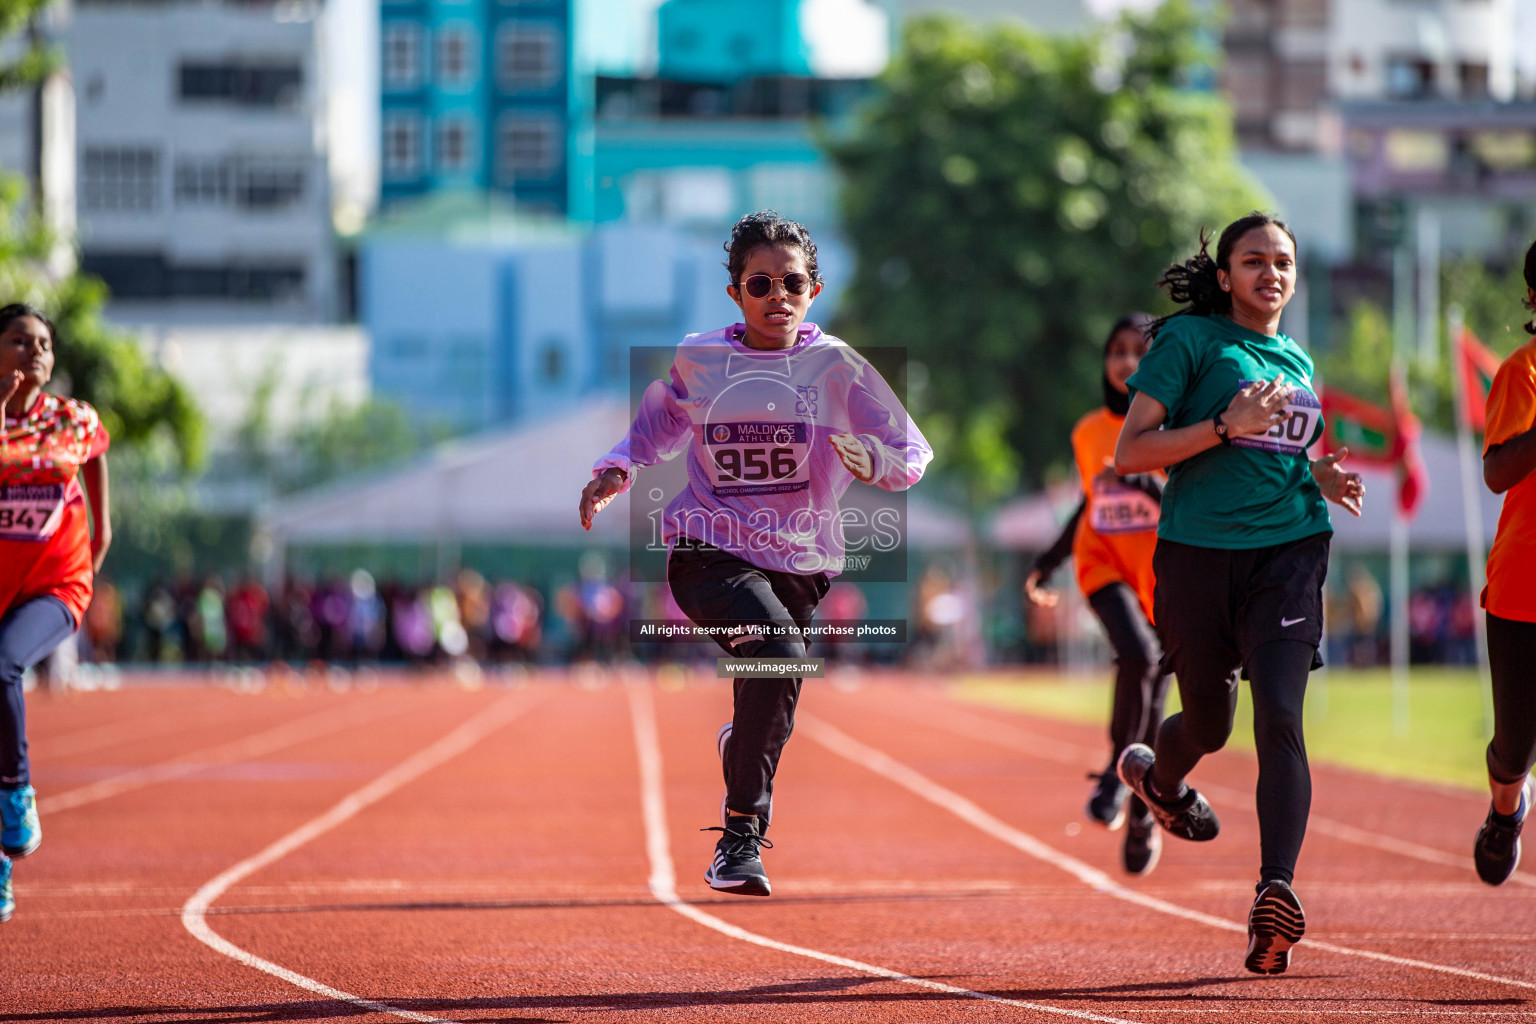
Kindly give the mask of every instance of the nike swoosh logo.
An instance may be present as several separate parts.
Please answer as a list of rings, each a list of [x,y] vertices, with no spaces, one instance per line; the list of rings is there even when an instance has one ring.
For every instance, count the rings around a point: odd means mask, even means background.
[[[1301,617],[1294,619],[1288,619],[1282,618],[1281,623],[1282,628],[1286,628],[1299,623],[1305,621],[1306,617]]]

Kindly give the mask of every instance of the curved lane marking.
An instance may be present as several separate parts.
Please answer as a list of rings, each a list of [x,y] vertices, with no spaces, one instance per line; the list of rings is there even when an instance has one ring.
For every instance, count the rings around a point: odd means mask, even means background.
[[[898,983],[968,999],[1022,1008],[1076,1019],[1121,1024],[1133,1024],[1137,1022],[979,992],[905,974],[898,971],[817,950],[778,941],[740,928],[681,900],[676,893],[676,875],[670,845],[664,798],[664,775],[653,701],[649,684],[627,687],[640,770],[641,796],[648,858],[651,868],[649,887],[657,901],[688,919],[731,938],[776,951],[796,955]]]
[[[978,805],[876,749],[859,742],[818,717],[801,714],[797,722],[814,741],[846,759],[860,765],[940,807],[1004,843],[1075,876],[1096,891],[1145,908],[1246,936],[1246,925],[1178,905],[1123,886],[1102,871],[1056,849],[998,819]],[[1536,991],[1536,983],[1420,960],[1407,958],[1304,938],[1303,945],[1330,952]]]
[[[212,903],[241,880],[275,862],[397,790],[466,751],[527,709],[529,704],[513,695],[499,699],[451,732],[340,801],[329,810],[216,876],[197,890],[181,909],[181,921],[189,933],[218,953],[305,990],[359,1008],[428,1024],[454,1024],[444,1019],[374,1001],[339,990],[246,951],[220,936],[207,923],[206,916]]]

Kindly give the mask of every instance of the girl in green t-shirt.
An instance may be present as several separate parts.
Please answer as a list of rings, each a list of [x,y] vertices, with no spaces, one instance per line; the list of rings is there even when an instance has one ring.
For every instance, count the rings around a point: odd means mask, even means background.
[[[1165,720],[1152,748],[1138,743],[1126,749],[1118,765],[1121,778],[1147,803],[1163,828],[1187,840],[1215,839],[1220,823],[1203,797],[1183,781],[1203,756],[1223,747],[1231,732],[1240,676],[1251,680],[1259,771],[1257,798],[1262,856],[1258,894],[1249,915],[1246,968],[1259,974],[1281,974],[1305,928],[1302,907],[1291,885],[1306,826],[1311,792],[1302,728],[1303,701],[1309,670],[1321,665],[1322,592],[1331,535],[1324,499],[1359,516],[1365,491],[1360,477],[1339,467],[1347,451],[1311,462],[1306,449],[1322,434],[1320,407],[1312,388],[1310,357],[1278,329],[1281,313],[1294,293],[1297,274],[1295,238],[1283,222],[1256,212],[1226,227],[1211,258],[1204,238],[1196,257],[1168,269],[1159,283],[1183,309],[1153,326],[1155,340],[1128,385],[1133,398],[1115,453],[1115,472],[1124,475],[1168,468],[1154,556],[1154,615],[1168,668],[1176,674],[1183,710]]]

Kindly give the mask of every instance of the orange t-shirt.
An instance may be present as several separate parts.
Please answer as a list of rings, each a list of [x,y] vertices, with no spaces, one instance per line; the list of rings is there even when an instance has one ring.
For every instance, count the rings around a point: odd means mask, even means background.
[[[0,443],[0,614],[38,597],[53,596],[68,606],[78,626],[90,601],[94,584],[88,515],[78,476],[80,465],[106,452],[111,441],[95,410],[85,402],[44,394],[20,420],[4,420],[4,436]]]
[[[1483,595],[1483,607],[1500,618],[1536,623],[1536,551],[1536,472],[1506,491],[1496,535],[1487,563],[1488,584]],[[1490,447],[1504,443],[1536,426],[1536,339],[1513,352],[1499,367],[1488,396],[1484,456]]]
[[[1159,513],[1158,501],[1137,488],[1118,484],[1104,489],[1097,484],[1097,476],[1113,464],[1113,456],[1124,418],[1103,407],[1083,417],[1072,431],[1072,446],[1086,498],[1086,509],[1074,539],[1073,554],[1080,589],[1086,596],[1113,583],[1125,583],[1135,591],[1149,622],[1152,618],[1154,579],[1152,564]]]

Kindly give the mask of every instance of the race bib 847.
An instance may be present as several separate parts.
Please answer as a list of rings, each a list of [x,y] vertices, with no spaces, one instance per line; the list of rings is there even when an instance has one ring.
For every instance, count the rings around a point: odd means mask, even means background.
[[[1232,446],[1254,449],[1288,455],[1304,455],[1321,416],[1321,404],[1317,397],[1304,388],[1294,386],[1284,411],[1291,414],[1287,420],[1276,425],[1265,435],[1234,437]],[[1240,389],[1259,382],[1243,380],[1238,383]]]
[[[40,485],[14,485],[0,486],[0,539],[18,541],[41,541],[49,539],[57,528],[62,517],[65,489],[63,484],[44,484]]]

